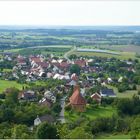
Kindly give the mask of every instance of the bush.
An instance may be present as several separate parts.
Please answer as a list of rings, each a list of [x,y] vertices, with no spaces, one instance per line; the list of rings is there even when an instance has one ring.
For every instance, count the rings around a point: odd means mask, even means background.
[[[140,89],[138,92],[138,95],[140,95]]]
[[[123,92],[129,89],[129,86],[126,84],[120,84],[118,87],[118,91],[121,92]]]
[[[135,85],[133,85],[132,88],[132,90],[137,90],[137,86]]]
[[[5,94],[0,93],[2,94],[0,94],[0,99],[5,99]]]
[[[70,111],[72,109],[70,105],[67,105],[65,108],[66,111]]]

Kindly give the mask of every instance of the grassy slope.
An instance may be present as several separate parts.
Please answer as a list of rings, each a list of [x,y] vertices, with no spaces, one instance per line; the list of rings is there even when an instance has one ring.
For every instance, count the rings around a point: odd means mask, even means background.
[[[96,107],[97,108],[92,108],[88,106],[86,107],[86,111],[82,113],[84,115],[90,119],[92,120],[97,118],[100,117],[109,117],[116,113],[116,108],[114,108],[110,106],[105,107],[99,106],[98,108]],[[67,111],[65,111],[65,117],[67,121],[73,121],[79,118],[79,114],[76,112],[70,113]]]
[[[12,81],[0,80],[0,93],[4,91],[6,88],[15,87],[20,90],[21,90],[24,85],[25,87],[25,84],[20,84],[15,81]]]

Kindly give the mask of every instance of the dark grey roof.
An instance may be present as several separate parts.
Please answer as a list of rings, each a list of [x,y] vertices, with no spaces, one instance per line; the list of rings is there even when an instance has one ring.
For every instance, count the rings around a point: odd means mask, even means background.
[[[36,98],[35,92],[33,91],[25,91],[24,94],[24,98],[29,99]]]
[[[39,117],[39,118],[41,122],[48,121],[46,122],[51,123],[55,121],[54,117],[51,115],[46,114],[46,115]]]
[[[101,93],[107,96],[115,96],[116,95],[113,90],[114,89],[103,89],[102,88]]]

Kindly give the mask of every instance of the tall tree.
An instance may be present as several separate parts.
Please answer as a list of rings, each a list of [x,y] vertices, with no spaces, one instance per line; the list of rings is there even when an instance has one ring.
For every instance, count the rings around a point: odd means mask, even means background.
[[[53,125],[51,125],[46,122],[45,122],[41,124],[40,124],[37,129],[36,134],[36,138],[41,139],[58,139],[59,138],[56,127]]]

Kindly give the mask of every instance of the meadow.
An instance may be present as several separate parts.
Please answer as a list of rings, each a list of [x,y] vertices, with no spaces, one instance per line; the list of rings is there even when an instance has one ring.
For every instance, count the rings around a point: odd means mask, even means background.
[[[0,81],[0,93],[1,93],[7,89],[7,88],[11,88],[12,87],[16,88],[20,90],[24,87],[22,86],[28,86],[25,84],[20,84],[15,81],[1,80]]]
[[[112,115],[117,113],[117,112],[116,108],[115,108],[111,106],[105,106],[107,107],[100,106],[96,107],[92,107],[88,105],[86,107],[86,111],[81,114],[83,115],[91,120],[93,120],[99,117],[111,117]],[[79,114],[78,113],[73,111],[74,112],[69,112],[65,110],[65,115],[66,121],[74,121],[78,119],[79,118]]]

